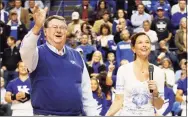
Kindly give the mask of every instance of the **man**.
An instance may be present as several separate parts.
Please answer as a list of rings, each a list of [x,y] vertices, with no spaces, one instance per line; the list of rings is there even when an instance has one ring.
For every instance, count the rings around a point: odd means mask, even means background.
[[[27,30],[24,24],[18,19],[18,15],[16,11],[15,10],[11,10],[13,11],[10,11],[10,20],[9,20],[5,29],[5,34],[6,38],[10,36],[13,36],[16,40],[16,45],[18,46],[21,42],[21,41],[26,34],[27,32]]]
[[[165,17],[164,16],[164,9],[162,7],[158,7],[157,9],[157,13],[158,17],[152,21],[151,29],[156,31],[158,38],[158,42],[160,42],[162,40],[166,41],[168,43],[172,36],[171,29],[171,24],[169,19]]]
[[[48,17],[45,22],[47,8],[41,10],[36,5],[34,12],[34,17],[35,25],[31,30],[25,37],[22,44],[20,49],[21,57],[28,69],[31,75],[31,79],[32,89],[31,97],[33,109],[35,115],[57,115],[59,116],[78,115],[82,114],[82,108],[88,116],[94,116],[100,114],[97,110],[97,105],[96,101],[92,97],[92,93],[90,83],[90,79],[87,70],[79,52],[76,51],[65,45],[66,42],[67,26],[64,18],[56,15]],[[44,33],[46,37],[47,42],[41,46],[37,47],[37,42],[40,35],[39,32],[44,24]]]
[[[144,12],[145,6],[143,4],[139,4],[137,7],[137,12],[133,13],[131,17],[131,22],[134,28],[134,33],[140,32],[143,28],[142,23],[143,25],[143,21],[148,20],[151,22],[151,16],[148,14]]]
[[[110,30],[112,34],[112,23],[108,20],[110,19],[110,15],[108,11],[106,11],[108,10],[104,11],[103,18],[100,20],[96,20],[93,26],[92,30],[97,34],[101,33],[100,32],[100,29],[101,25],[105,23],[109,25],[110,26]]]
[[[13,112],[12,111],[12,116],[32,116],[33,114],[33,110],[31,104],[30,96],[31,90],[31,85],[27,69],[24,63],[22,61],[18,63],[18,67],[19,77],[9,82],[7,87],[6,90],[5,99],[8,103],[12,103],[12,104],[11,108]]]
[[[20,0],[15,0],[15,7],[12,9],[15,10],[17,12],[18,16],[18,21],[19,19],[22,23],[23,22],[24,25],[25,23],[26,28],[29,29],[30,22],[29,19],[29,14],[28,10],[23,8],[21,5],[22,5],[22,1]]]
[[[119,67],[122,60],[129,60],[127,61],[132,62],[134,59],[134,54],[132,50],[131,51],[130,41],[129,37],[130,37],[129,31],[124,29],[121,33],[120,36],[120,38],[123,40],[117,44],[116,55],[116,59],[118,67]]]
[[[16,69],[17,67],[17,63],[21,60],[20,56],[19,51],[15,44],[16,40],[15,38],[10,36],[9,38],[8,36],[7,43],[9,47],[10,48],[6,48],[4,51],[2,61],[2,69],[4,72],[4,76],[6,83],[5,83],[6,85],[4,86],[7,86],[8,82],[12,80],[17,77]]]
[[[68,24],[68,31],[69,35],[73,34],[74,35],[78,38],[79,38],[81,31],[81,25],[84,21],[80,19],[79,13],[77,12],[73,12],[72,15],[72,22]]]

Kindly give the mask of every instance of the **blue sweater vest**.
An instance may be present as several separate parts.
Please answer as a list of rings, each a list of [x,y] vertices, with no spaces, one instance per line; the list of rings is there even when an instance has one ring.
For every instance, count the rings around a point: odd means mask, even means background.
[[[43,115],[57,115],[61,116],[74,115],[78,115],[81,113],[82,109],[82,99],[81,88],[82,76],[84,65],[81,57],[79,53],[72,49],[66,46],[65,45],[65,49],[66,53],[62,56],[59,55],[55,53],[48,48],[46,44],[44,44],[38,47],[39,51],[39,57],[38,64],[35,70],[31,74],[31,83],[32,87],[31,98],[34,114]]]

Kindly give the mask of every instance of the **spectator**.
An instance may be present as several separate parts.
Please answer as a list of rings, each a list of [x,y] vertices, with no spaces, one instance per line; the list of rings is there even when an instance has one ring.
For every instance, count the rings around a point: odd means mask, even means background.
[[[186,5],[186,0],[179,0],[178,3],[179,4],[177,4],[172,7],[172,11],[170,12],[172,12],[172,16],[171,20],[173,27],[173,34],[177,33],[176,32],[176,30],[178,30],[181,18],[186,17],[187,17],[187,10],[186,10],[188,7],[188,5]]]
[[[108,33],[112,33],[112,23],[108,20],[110,19],[110,15],[108,11],[104,11],[103,17],[104,18],[100,20],[96,20],[93,26],[93,30],[92,28],[93,32],[95,32],[98,36],[100,33],[100,29],[102,24],[104,24],[104,23],[109,25],[110,29],[110,32]]]
[[[10,12],[10,19],[8,23],[7,24],[6,29],[5,27],[5,32],[6,38],[10,36],[13,36],[16,40],[16,44],[18,47],[21,42],[24,36],[26,35],[27,31],[27,30],[24,24],[19,20],[18,21],[18,16],[17,12],[13,10],[13,11]]]
[[[31,1],[38,5],[39,8],[44,8],[44,5],[42,1],[40,0],[26,0],[24,4],[25,9],[26,9],[30,8],[30,3],[29,2]]]
[[[5,33],[6,24],[0,20],[0,38],[1,36],[0,41],[0,51],[1,55],[2,55],[2,54],[4,50],[4,49],[8,47],[7,43],[6,39],[7,40]],[[1,59],[2,57],[3,56],[0,56]]]
[[[105,95],[101,90],[99,83],[99,80],[95,78],[91,78],[91,86],[93,97],[97,102],[98,104],[98,108],[96,108],[100,111],[100,115],[104,116],[106,114],[107,110],[107,104]]]
[[[29,13],[27,9],[24,8],[20,5],[22,5],[22,1],[20,0],[15,0],[15,7],[12,9],[16,11],[18,16],[18,20],[19,20],[25,25],[27,29],[29,29],[30,23],[29,17]]]
[[[171,13],[171,15],[173,15],[178,12],[182,13],[186,13],[186,8],[188,8],[188,5],[186,5],[186,0],[178,0],[178,3],[172,6]]]
[[[5,82],[3,77],[1,77],[1,100],[0,104],[7,104],[7,102],[5,100],[5,95],[6,91],[5,86]]]
[[[126,19],[126,23],[128,27],[129,25],[130,27],[131,23],[129,19],[127,19],[127,15],[123,9],[118,9],[116,15],[117,15],[114,20],[113,23],[112,29],[112,33],[115,34],[116,32],[116,27],[119,23],[119,19],[122,18]]]
[[[176,71],[175,74],[176,79],[175,82],[177,83],[181,77],[182,72],[186,71],[186,65],[185,65],[187,61],[186,59],[181,59],[181,62],[180,60],[179,65],[181,69]]]
[[[168,85],[172,88],[175,84],[175,76],[172,66],[172,64],[170,60],[171,59],[165,58],[162,60],[162,68],[165,74],[165,78],[167,85]]]
[[[158,7],[162,7],[164,10],[164,16],[169,19],[171,18],[171,7],[169,3],[168,4],[166,0],[158,0],[156,4],[152,7],[155,7],[153,9],[153,13],[154,17],[158,17],[157,16],[156,12],[157,14],[157,9]]]
[[[0,16],[1,14],[0,20],[5,23],[9,22],[8,21],[8,18],[9,14],[6,10],[5,12],[5,8],[4,10],[5,6],[4,2],[0,2]]]
[[[77,43],[80,39],[81,31],[81,25],[84,21],[80,19],[79,13],[77,12],[73,12],[72,15],[72,22],[68,24],[68,32],[69,34],[67,35],[75,35],[77,38]]]
[[[180,82],[178,84],[176,95],[176,101],[180,103],[181,103],[181,107],[182,111],[181,115],[178,116],[186,116],[186,110],[187,112],[186,106],[187,100],[186,96],[187,98],[187,84],[188,80],[186,79],[188,79],[186,74],[186,77],[184,79],[180,80]]]
[[[136,12],[132,14],[131,18],[131,22],[134,28],[134,33],[141,32],[139,31],[143,30],[143,25],[142,27],[143,21],[148,20],[151,22],[151,16],[148,14],[144,12],[144,10],[145,6],[143,4],[139,4],[137,7],[137,11]]]
[[[114,68],[112,69],[114,69],[112,74],[115,75],[116,75],[118,67],[117,65],[116,58],[114,52],[108,52],[107,57],[107,61],[105,61],[106,70],[108,71],[111,64]]]
[[[151,64],[152,63],[156,65],[157,65],[155,55],[155,50],[158,49],[158,45],[157,41],[158,43],[158,38],[156,32],[152,30],[150,30],[151,24],[148,20],[145,20],[143,23],[143,29],[144,30],[140,31],[146,33],[149,37],[151,41],[151,52],[149,56],[149,60]]]
[[[90,0],[82,0],[82,4],[81,5],[77,5],[74,10],[75,11],[77,11],[78,12],[80,16],[83,21],[88,21],[92,26],[93,22],[93,14],[94,12],[92,6],[90,6],[89,1]]]
[[[88,68],[88,69],[92,69],[93,70],[89,70],[87,71],[92,71],[92,73],[90,73],[91,78],[92,77],[96,77],[100,72],[100,71],[104,71],[105,67],[106,68],[103,61],[102,54],[100,51],[95,51],[92,56],[92,57],[91,61],[87,62]]]
[[[91,59],[90,55],[91,57],[92,55],[96,49],[92,46],[93,45],[88,44],[88,37],[90,37],[86,34],[82,34],[81,38],[80,42],[81,40],[81,45],[80,45],[76,48],[81,48],[83,51],[83,58],[85,61],[86,62],[90,61]]]
[[[162,7],[158,7],[157,10],[157,15],[159,16],[152,21],[151,29],[155,31],[156,31],[158,38],[158,42],[162,41],[160,40],[165,40],[167,42],[171,39],[172,35],[171,30],[171,24],[169,19],[165,17],[164,16],[164,9]]]
[[[109,25],[107,24],[102,24],[100,28],[100,36],[97,37],[97,48],[102,54],[103,60],[106,61],[108,51],[115,51],[116,49],[116,45],[114,41],[114,36],[111,34]]]
[[[185,17],[181,19],[179,29],[176,33],[175,38],[175,44],[178,49],[177,52],[179,61],[184,58],[186,59],[187,57],[187,48],[188,50],[187,39],[188,34],[187,31],[187,23],[188,25],[187,17],[186,19]]]
[[[31,83],[29,78],[29,74],[28,73],[27,68],[23,62],[19,62],[18,65],[18,70],[19,74],[18,78],[15,79],[9,82],[7,87],[6,90],[7,90],[6,92],[5,99],[8,103],[12,103],[12,107],[11,107],[13,111],[12,114],[12,116],[33,116],[33,109],[31,105],[30,95],[31,93]]]
[[[116,57],[116,59],[118,67],[120,66],[121,61],[126,60],[128,60],[128,62],[132,62],[134,59],[134,54],[132,50],[131,51],[130,40],[130,35],[128,30],[123,30],[120,35],[121,39],[123,40],[117,44]]]
[[[15,6],[15,0],[9,0],[8,3],[8,4],[5,9],[7,12],[8,12],[14,8]]]
[[[106,11],[107,10],[110,14],[110,11],[105,0],[100,0],[97,5],[97,7],[95,11],[95,20],[99,20],[103,18],[102,17],[104,13],[104,11]]]
[[[17,47],[15,45],[16,40],[15,38],[10,36],[10,37],[7,38],[7,43],[9,47],[10,48],[6,48],[3,54],[2,63],[2,68],[4,71],[5,85],[6,87],[9,82],[10,81],[17,77],[17,71],[16,73],[17,63],[21,60],[19,51]]]
[[[30,22],[34,21],[33,20],[33,11],[36,4],[36,1],[34,0],[30,0],[28,1],[24,1],[27,2],[29,4],[28,8],[25,9],[28,9]]]
[[[155,56],[157,56],[153,58],[156,58],[157,62],[156,60],[157,64],[161,64],[162,60],[165,58],[171,59],[169,60],[172,61],[172,66],[175,72],[177,70],[179,66],[178,63],[178,57],[177,59],[176,54],[172,53],[174,52],[169,51],[168,47],[165,41],[163,40],[159,42],[159,50],[158,48],[155,52]]]

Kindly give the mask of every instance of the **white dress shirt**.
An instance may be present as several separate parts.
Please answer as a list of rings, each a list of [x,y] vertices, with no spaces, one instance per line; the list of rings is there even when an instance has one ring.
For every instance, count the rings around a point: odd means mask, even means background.
[[[171,11],[171,15],[172,15],[178,12],[181,12],[182,14],[187,12],[188,5],[186,5],[186,7],[183,12],[180,10],[179,4],[175,4],[174,6],[173,4]]]
[[[38,4],[39,6],[39,8],[44,8],[44,5],[42,1],[40,0],[35,0],[35,4]],[[30,1],[26,0],[24,4],[24,8],[28,9],[29,7],[29,2]]]
[[[30,73],[36,69],[38,63],[39,55],[37,46],[37,42],[40,36],[41,35],[37,35],[33,34],[32,30],[28,32],[28,33],[24,38],[21,45],[20,50],[20,54],[23,61],[26,65],[30,72]],[[81,83],[82,91],[82,96],[83,108],[86,113],[87,116],[95,116],[99,115],[99,112],[97,110],[97,104],[96,100],[93,99],[91,88],[90,78],[86,67],[84,63],[84,68],[82,76],[82,85]],[[54,47],[48,43],[47,42],[47,46],[55,53],[59,54],[59,51]],[[62,50],[62,55],[66,52]]]

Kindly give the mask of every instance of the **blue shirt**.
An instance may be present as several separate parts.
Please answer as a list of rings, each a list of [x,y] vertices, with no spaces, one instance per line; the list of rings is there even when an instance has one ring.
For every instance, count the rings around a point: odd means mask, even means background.
[[[17,41],[18,37],[18,23],[14,24],[11,22],[11,27],[10,36],[13,36]]]
[[[23,81],[20,80],[20,78],[17,78],[9,82],[6,88],[7,93],[8,92],[11,92],[13,94],[17,94],[19,92],[24,92],[30,94],[31,92],[31,83],[29,77],[27,80]]]
[[[187,81],[188,78],[186,78],[182,80],[179,80],[178,84],[177,89],[182,90],[184,95],[187,95],[188,88],[187,87],[187,83],[188,79]]]
[[[120,65],[121,60],[125,59],[129,61],[130,62],[132,62],[134,59],[134,54],[132,50],[131,49],[130,43],[123,41],[122,41],[117,44],[116,56],[116,60],[119,67]]]

